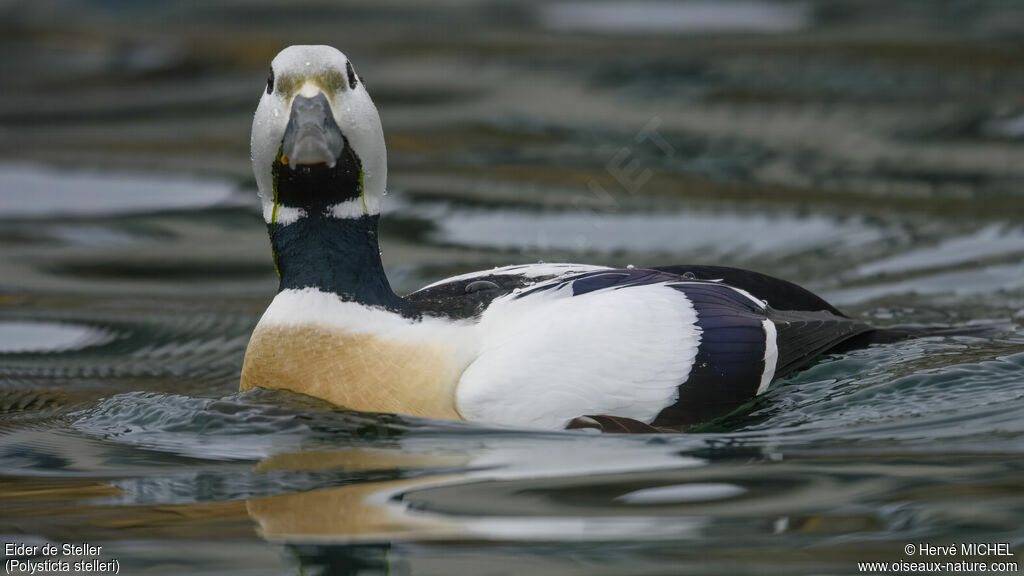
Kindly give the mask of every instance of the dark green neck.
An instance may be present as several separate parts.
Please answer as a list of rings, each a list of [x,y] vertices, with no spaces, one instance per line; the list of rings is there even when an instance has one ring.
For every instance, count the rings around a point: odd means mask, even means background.
[[[377,235],[379,215],[366,215],[356,218],[335,218],[320,211],[312,211],[307,215],[288,225],[268,224],[275,261],[280,275],[280,290],[313,287],[322,291],[335,293],[343,299],[373,306],[378,306],[405,313],[408,306],[391,289],[381,262]]]
[[[335,218],[330,213],[330,206],[345,202],[359,202],[363,193],[363,177],[361,161],[345,138],[343,148],[333,168],[325,164],[288,166],[283,163],[283,150],[279,150],[272,167],[274,202],[278,204],[302,210],[306,215],[289,224],[283,225],[275,222],[268,224],[275,263],[280,277],[279,291],[312,287],[322,291],[335,293],[344,300],[382,307],[406,314],[410,306],[392,292],[382,265],[377,235],[379,215],[363,215],[357,218]]]

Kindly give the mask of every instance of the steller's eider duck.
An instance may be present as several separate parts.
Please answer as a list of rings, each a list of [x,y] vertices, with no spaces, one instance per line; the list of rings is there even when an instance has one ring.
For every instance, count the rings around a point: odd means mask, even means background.
[[[276,55],[251,128],[252,160],[281,287],[253,332],[245,356],[240,388],[286,389],[318,397],[348,409],[474,421],[496,425],[556,429],[589,427],[613,431],[677,430],[726,414],[764,392],[770,384],[837,346],[875,331],[869,324],[848,317],[812,293],[792,283],[755,272],[717,266],[681,265],[639,270],[577,264],[529,264],[499,268],[447,278],[401,298],[392,291],[381,262],[377,232],[387,175],[385,140],[377,110],[348,57],[330,46],[291,46]]]

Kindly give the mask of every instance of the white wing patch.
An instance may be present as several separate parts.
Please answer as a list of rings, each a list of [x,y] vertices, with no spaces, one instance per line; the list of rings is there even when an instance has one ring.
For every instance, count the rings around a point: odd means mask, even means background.
[[[536,264],[515,265],[500,267],[496,267],[492,269],[472,272],[443,279],[422,288],[418,291],[428,289],[448,283],[495,275],[516,275],[529,279],[578,274],[595,271],[612,269],[608,267],[592,265],[564,263],[540,263]]]
[[[765,348],[764,363],[765,367],[757,390],[755,395],[760,395],[766,391],[771,383],[776,370],[778,358],[777,331],[774,322],[769,319],[765,319],[762,323],[765,334]]]
[[[480,344],[479,354],[462,375],[456,393],[456,406],[464,419],[506,425],[561,429],[573,418],[587,414],[604,414],[632,418],[648,423],[678,398],[678,386],[687,379],[698,350],[700,330],[692,303],[679,290],[660,284],[601,290],[574,297],[569,286],[519,298],[509,296],[496,300],[482,316],[477,327]]]

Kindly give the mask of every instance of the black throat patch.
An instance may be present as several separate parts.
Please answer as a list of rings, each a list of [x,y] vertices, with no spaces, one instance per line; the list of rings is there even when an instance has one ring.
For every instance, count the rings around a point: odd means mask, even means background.
[[[363,184],[361,161],[345,137],[344,147],[334,166],[330,167],[325,163],[309,165],[287,165],[288,160],[280,149],[272,166],[275,203],[284,206],[303,209],[310,215],[322,213],[327,207],[350,200],[362,200]]]

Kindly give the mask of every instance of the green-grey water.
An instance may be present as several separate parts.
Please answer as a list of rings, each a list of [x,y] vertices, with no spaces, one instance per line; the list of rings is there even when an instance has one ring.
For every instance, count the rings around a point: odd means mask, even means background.
[[[1005,543],[1016,556],[971,559],[1024,563],[1024,54],[1024,6],[1004,1],[511,2],[153,3],[53,0],[0,4],[0,52],[4,67],[0,108],[0,543],[89,542],[128,574],[857,574],[857,562],[937,560],[904,552],[906,544]],[[525,431],[345,411],[287,392],[236,392],[247,338],[277,287],[248,161],[248,131],[271,56],[293,43],[331,43],[350,55],[380,110],[389,149],[390,175],[382,233],[383,258],[394,288],[404,293],[452,273],[536,260],[643,266],[691,262],[747,267],[802,283],[854,316],[877,324],[980,328],[975,335],[923,338],[832,355],[778,383],[748,408],[687,434],[626,436]]]

